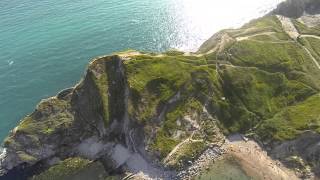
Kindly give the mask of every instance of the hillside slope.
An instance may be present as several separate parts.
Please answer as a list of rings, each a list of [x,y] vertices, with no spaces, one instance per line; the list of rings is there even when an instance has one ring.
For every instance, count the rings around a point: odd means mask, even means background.
[[[318,174],[320,170],[320,148],[318,144],[320,137],[320,65],[320,36],[317,27],[309,27],[301,21],[280,16],[267,16],[250,22],[239,29],[220,31],[203,44],[197,53],[186,53],[172,50],[162,54],[157,54],[132,51],[123,52],[96,58],[89,64],[86,75],[75,87],[62,91],[57,96],[41,101],[35,111],[23,119],[4,141],[5,150],[0,159],[0,179],[25,179],[34,175],[34,179],[50,179],[62,173],[68,178],[82,171],[83,167],[93,164],[98,167],[100,178],[116,178],[128,176],[170,179],[179,178],[179,174],[196,162],[201,155],[209,149],[222,147],[225,142],[225,137],[234,133],[242,133],[258,142],[269,151],[272,157],[278,159],[302,177],[310,177],[312,173]],[[61,165],[68,171],[60,172]],[[101,163],[106,171],[101,170]]]

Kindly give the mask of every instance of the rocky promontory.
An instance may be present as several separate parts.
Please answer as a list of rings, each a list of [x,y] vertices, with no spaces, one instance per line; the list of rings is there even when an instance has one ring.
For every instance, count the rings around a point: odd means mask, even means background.
[[[318,16],[307,14],[311,6],[305,5],[303,16],[296,17],[292,16],[270,15],[251,21],[240,28],[223,30],[213,36],[204,43],[196,53],[188,53],[172,50],[162,53],[153,53],[130,50],[96,58],[91,61],[82,80],[74,87],[61,91],[55,96],[41,101],[32,113],[25,117],[10,133],[3,143],[3,152],[0,156],[0,179],[32,179],[36,180],[75,179],[146,179],[189,179],[200,174],[202,170],[208,168],[206,163],[217,160],[226,153],[236,157],[249,173],[252,169],[252,162],[262,167],[264,161],[274,163],[274,167],[282,168],[283,172],[281,177],[314,178],[320,175],[320,105],[320,25],[314,24]],[[236,133],[243,134],[241,142],[230,144],[226,137]],[[261,159],[246,163],[252,157],[251,152],[257,153]],[[318,4],[314,3],[311,8],[313,13]],[[273,176],[275,171],[270,168],[269,176]]]

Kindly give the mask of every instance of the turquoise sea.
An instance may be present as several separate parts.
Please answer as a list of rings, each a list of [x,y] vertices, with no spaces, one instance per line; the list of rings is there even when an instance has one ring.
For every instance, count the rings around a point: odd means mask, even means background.
[[[162,51],[172,48],[176,48],[189,51],[195,51],[203,41],[222,28],[237,27],[251,19],[260,16],[273,7],[281,0],[177,0],[55,0],[0,0],[0,140],[2,140],[21,118],[32,111],[41,99],[55,95],[59,90],[69,87],[76,83],[81,77],[89,60],[96,56],[130,48],[149,51]]]

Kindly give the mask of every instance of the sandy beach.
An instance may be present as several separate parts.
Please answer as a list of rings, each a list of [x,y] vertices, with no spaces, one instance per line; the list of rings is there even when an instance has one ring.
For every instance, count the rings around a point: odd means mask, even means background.
[[[277,160],[275,160],[268,156],[266,151],[263,150],[256,142],[252,140],[248,140],[240,139],[241,137],[239,134],[239,138],[228,139],[224,147],[226,155],[230,155],[236,159],[239,164],[246,173],[246,174],[255,179],[274,180],[292,180],[299,179],[292,170],[285,167],[282,163]]]

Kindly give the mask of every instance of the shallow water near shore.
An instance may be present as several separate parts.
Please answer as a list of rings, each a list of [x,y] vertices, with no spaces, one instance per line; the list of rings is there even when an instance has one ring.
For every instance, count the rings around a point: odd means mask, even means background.
[[[204,171],[202,174],[195,178],[195,180],[252,180],[253,178],[248,176],[242,169],[238,163],[231,157],[225,157],[224,159],[218,160],[210,166],[208,170]]]

